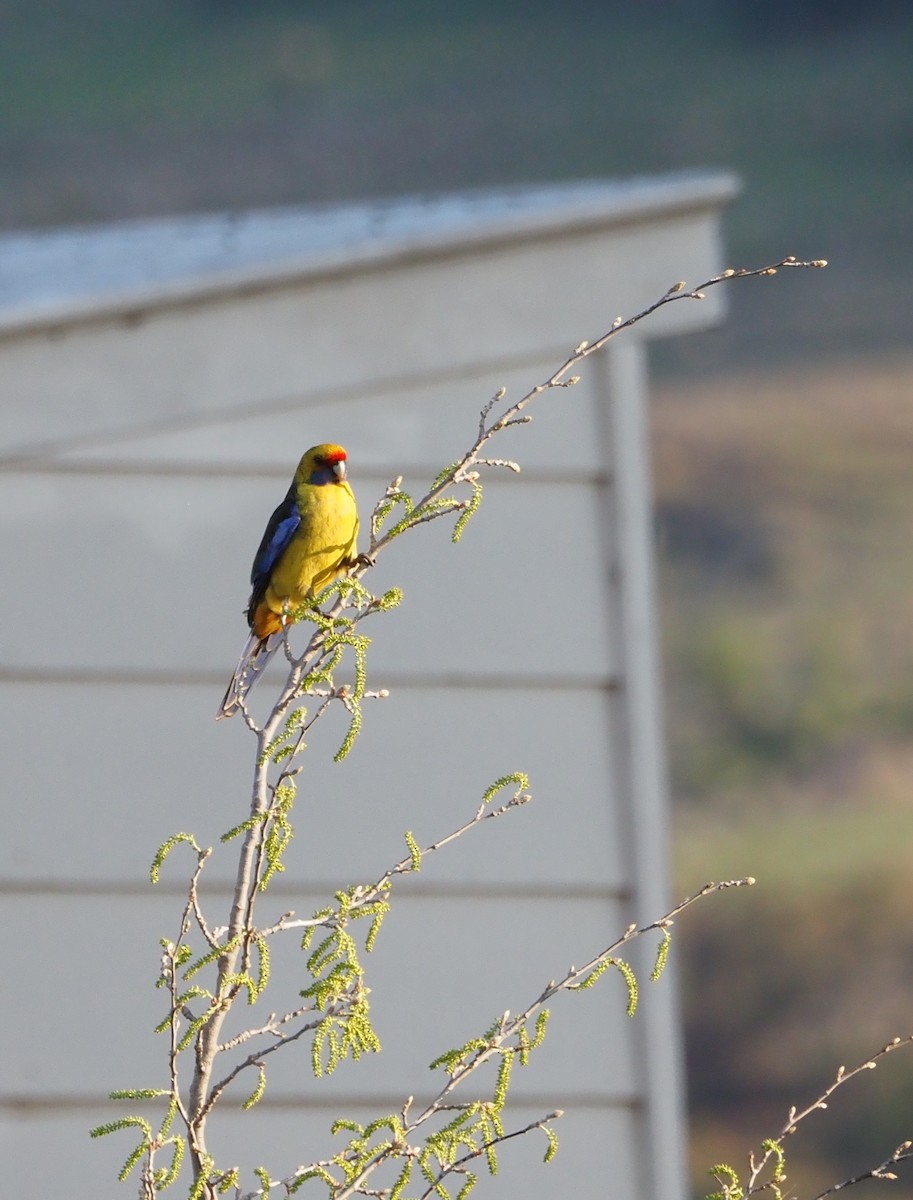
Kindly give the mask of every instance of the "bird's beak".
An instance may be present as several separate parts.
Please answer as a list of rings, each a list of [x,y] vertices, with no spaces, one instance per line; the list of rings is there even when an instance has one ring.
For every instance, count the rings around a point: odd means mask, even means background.
[[[338,482],[346,479],[346,464],[344,460],[340,460],[332,464],[332,472]]]

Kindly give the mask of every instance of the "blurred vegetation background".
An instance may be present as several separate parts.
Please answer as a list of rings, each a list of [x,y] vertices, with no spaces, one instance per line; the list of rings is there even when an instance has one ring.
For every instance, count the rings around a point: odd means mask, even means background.
[[[733,285],[728,326],[657,353],[654,425],[668,716],[676,810],[677,886],[685,893],[708,879],[753,873],[760,886],[702,910],[683,943],[696,1192],[709,1191],[708,1164],[743,1160],[748,1148],[779,1129],[789,1103],[810,1100],[842,1061],[849,1065],[911,1027],[913,780],[913,362],[910,281],[913,252],[913,7],[902,0],[524,0],[462,0],[81,0],[0,0],[0,227],[12,229],[191,211],[305,203],[531,181],[657,173],[675,168],[734,167],[746,186],[728,221],[730,264],[755,266],[787,254],[830,259],[829,271]],[[802,1132],[789,1182],[801,1193],[873,1164],[913,1131],[913,1062],[898,1055]],[[624,280],[608,309],[624,310]]]

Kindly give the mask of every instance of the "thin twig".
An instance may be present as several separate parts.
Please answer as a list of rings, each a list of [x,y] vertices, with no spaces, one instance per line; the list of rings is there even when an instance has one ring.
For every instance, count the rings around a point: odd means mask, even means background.
[[[847,1072],[845,1066],[840,1066],[834,1079],[814,1100],[801,1110],[791,1106],[786,1120],[779,1133],[764,1143],[764,1152],[757,1161],[752,1153],[749,1159],[749,1172],[744,1191],[745,1200],[758,1192],[770,1189],[770,1181],[761,1180],[765,1169],[782,1154],[783,1143],[797,1132],[799,1125],[815,1112],[826,1110],[832,1095],[852,1079],[864,1072],[875,1069],[883,1058],[900,1048],[913,1044],[913,1035],[905,1037],[895,1037],[875,1054]],[[913,1156],[913,1143],[905,1142],[885,1161],[870,1170],[831,1186],[814,1199],[821,1200],[832,1193],[866,1180],[878,1178],[887,1179],[896,1178],[889,1171],[890,1167]]]
[[[468,1164],[508,1141],[542,1128],[550,1122],[559,1119],[564,1115],[562,1110],[556,1110],[544,1117],[530,1123],[526,1126],[495,1137],[468,1152],[440,1171],[435,1179],[421,1195],[419,1200],[428,1200],[433,1195],[438,1193],[438,1188],[450,1173],[466,1174],[465,1168]]]
[[[530,801],[532,796],[519,790],[512,798],[496,809],[487,810],[485,805],[480,805],[474,816],[457,829],[418,851],[421,858],[440,850],[486,820],[498,818]],[[374,882],[351,889],[348,911],[351,913],[372,903],[387,893],[387,886],[395,877],[415,871],[412,855],[408,855],[397,862]],[[274,924],[260,930],[261,936],[270,937],[282,931],[333,926],[338,921],[338,912],[328,916],[303,919],[294,917],[294,913],[286,913]]]

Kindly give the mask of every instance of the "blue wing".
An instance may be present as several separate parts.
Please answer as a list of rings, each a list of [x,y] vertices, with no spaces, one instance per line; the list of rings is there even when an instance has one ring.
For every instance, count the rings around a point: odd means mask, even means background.
[[[249,626],[253,627],[253,615],[268,586],[274,569],[300,526],[301,520],[297,506],[294,480],[288,493],[273,513],[268,523],[255,556],[251,572],[252,591],[247,612]],[[275,634],[262,639],[252,632],[243,650],[238,664],[216,715],[217,719],[231,716],[243,703],[247,692],[254,685],[275,651],[281,644],[281,636]]]
[[[286,496],[271,516],[255,556],[251,572],[252,592],[248,608],[248,615],[252,614],[267,588],[273,569],[285,551],[299,527],[301,519],[298,511],[294,482]]]

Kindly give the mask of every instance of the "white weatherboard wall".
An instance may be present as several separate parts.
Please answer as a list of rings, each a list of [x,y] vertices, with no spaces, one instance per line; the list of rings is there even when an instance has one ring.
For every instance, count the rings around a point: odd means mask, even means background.
[[[696,283],[720,268],[719,213],[735,192],[731,177],[715,175],[534,189],[368,206],[146,223],[92,231],[0,238],[0,536],[7,573],[0,665],[6,839],[1,850],[3,1017],[0,1027],[0,1157],[5,1191],[64,1188],[71,1200],[136,1194],[114,1178],[130,1147],[127,1136],[89,1142],[87,1128],[123,1111],[104,1099],[111,1088],[164,1084],[165,1043],[150,1032],[164,1011],[156,980],[158,938],[177,935],[183,878],[179,854],[155,892],[143,883],[154,847],[179,828],[210,844],[245,815],[254,741],[240,720],[215,724],[212,716],[241,643],[249,559],[301,452],[319,440],[344,443],[363,514],[395,474],[416,490],[471,443],[481,406],[500,385],[514,398],[548,376],[574,345],[663,293],[678,277]],[[405,828],[424,844],[462,824],[494,777],[520,768],[531,775],[534,804],[469,834],[400,885],[368,970],[383,1053],[315,1084],[304,1049],[277,1055],[260,1108],[213,1117],[209,1136],[222,1162],[266,1163],[275,1177],[332,1151],[328,1122],[336,1114],[375,1116],[430,1093],[429,1060],[537,996],[546,982],[667,906],[666,819],[650,539],[644,338],[706,327],[722,318],[716,290],[702,303],[676,302],[586,366],[580,386],[537,399],[532,425],[506,432],[494,452],[521,460],[522,475],[490,475],[484,505],[456,548],[441,522],[395,544],[365,581],[374,589],[402,585],[403,608],[374,622],[369,681],[392,696],[370,707],[353,754],[339,767],[330,761],[344,727],[338,716],[314,732],[297,805],[297,838],[263,912],[313,911],[339,886],[375,877],[402,856]],[[686,1190],[674,980],[644,991],[637,1021],[627,1021],[622,980],[612,978],[556,1006],[548,1040],[513,1084],[513,1126],[562,1107],[560,1155],[543,1168],[544,1139],[522,1139],[503,1147],[501,1176],[479,1182],[479,1196],[619,1195],[675,1200]],[[284,955],[276,942],[272,1008],[307,982],[291,941]],[[211,865],[205,902],[216,924],[228,910],[230,855]]]

